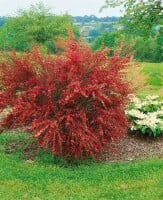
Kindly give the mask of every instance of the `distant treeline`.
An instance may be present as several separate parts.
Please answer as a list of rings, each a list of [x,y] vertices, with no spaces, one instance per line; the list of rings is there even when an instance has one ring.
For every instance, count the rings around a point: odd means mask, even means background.
[[[0,26],[2,26],[4,24],[8,17],[0,17]]]
[[[71,16],[73,20],[74,23],[82,23],[97,22],[115,22],[119,20],[119,17],[112,16],[112,17],[107,16],[105,17],[98,17],[94,15],[86,15],[84,16]],[[9,17],[0,17],[0,26],[1,26],[5,23],[8,18]]]
[[[74,16],[74,17],[72,16],[74,22],[78,23],[82,23],[95,22],[115,22],[119,20],[119,17],[111,16],[113,17],[106,16],[108,17],[100,17],[100,18],[94,15],[87,15],[83,16]]]

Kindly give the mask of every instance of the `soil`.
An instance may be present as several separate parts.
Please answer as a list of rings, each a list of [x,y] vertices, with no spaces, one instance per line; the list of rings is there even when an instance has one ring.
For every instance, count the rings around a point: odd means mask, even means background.
[[[156,157],[163,158],[163,134],[159,136],[155,137],[150,137],[137,132],[130,132],[120,141],[115,142],[109,146],[114,150],[111,151],[107,150],[102,154],[101,159],[102,161],[107,162],[111,162],[126,161],[140,159],[144,159],[152,157]]]
[[[99,158],[98,160],[101,162],[107,162],[107,163],[123,161],[129,161],[139,159],[144,159],[154,157],[158,157],[163,159],[163,135],[161,135],[157,137],[153,137],[145,136],[139,133],[136,133],[132,132],[127,134],[124,138],[111,144],[107,149]],[[12,153],[16,151],[18,150],[16,149],[21,149],[23,159],[24,159],[28,162],[33,162],[36,158],[39,153],[40,149],[39,149],[34,141],[33,142],[29,144],[25,142],[12,142],[7,145],[6,144],[5,152],[8,153]]]

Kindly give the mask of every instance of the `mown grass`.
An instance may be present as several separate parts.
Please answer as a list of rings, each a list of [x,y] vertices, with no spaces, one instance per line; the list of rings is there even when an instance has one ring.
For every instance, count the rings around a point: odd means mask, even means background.
[[[146,84],[150,85],[153,87],[148,90],[144,90],[140,95],[144,96],[149,95],[159,95],[163,97],[163,63],[141,63],[142,70],[142,74],[143,73],[149,76],[149,77]]]
[[[147,83],[149,83],[149,84],[154,86],[158,86],[162,87],[163,85],[163,63],[142,63],[143,71],[144,73],[148,74],[150,78],[149,79]]]
[[[8,133],[4,133],[0,135],[0,148],[1,146],[0,155],[0,199],[5,200],[9,199],[14,200],[66,200],[72,199],[73,200],[118,200],[159,200],[163,199],[163,160],[157,158],[144,161],[137,161],[109,164],[102,164],[94,162],[90,162],[86,164],[82,163],[77,166],[71,166],[58,160],[47,152],[43,152],[37,155],[37,157],[34,162],[29,162],[21,157],[21,149],[17,149],[16,151],[6,154],[4,150],[7,144],[18,140],[21,142],[26,138],[26,144],[30,144],[32,141],[28,135],[20,133],[16,134]]]

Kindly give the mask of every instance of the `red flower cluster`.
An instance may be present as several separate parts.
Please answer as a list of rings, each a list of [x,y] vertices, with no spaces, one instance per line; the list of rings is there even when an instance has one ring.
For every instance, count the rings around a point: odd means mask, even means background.
[[[63,51],[54,56],[50,55],[41,55],[36,46],[31,53],[25,53],[20,57],[13,53],[9,60],[0,64],[0,84],[2,88],[0,94],[0,107],[2,110],[5,106],[9,105],[13,108],[11,112],[1,123],[1,127],[6,128],[14,128],[18,127],[29,126],[38,142],[39,147],[48,148],[55,154],[66,158],[83,158],[89,156],[94,156],[103,151],[107,144],[119,138],[125,134],[128,123],[124,111],[124,109],[129,91],[128,84],[122,77],[121,70],[129,64],[130,58],[116,54],[110,58],[107,56],[108,50],[103,50],[93,53],[91,49],[82,41],[77,42],[71,38],[65,42],[66,44]]]

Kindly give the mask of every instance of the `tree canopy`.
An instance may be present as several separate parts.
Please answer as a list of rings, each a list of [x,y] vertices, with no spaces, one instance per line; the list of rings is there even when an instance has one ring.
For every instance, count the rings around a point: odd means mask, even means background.
[[[6,49],[9,50],[13,48],[19,51],[29,50],[35,44],[39,45],[37,46],[42,46],[43,48],[52,50],[53,47],[54,49],[53,41],[59,36],[57,35],[66,36],[67,34],[67,30],[70,29],[76,30],[72,24],[72,18],[67,14],[61,15],[63,16],[58,16],[51,13],[49,9],[43,4],[39,3],[40,4],[32,5],[29,10],[19,10],[18,12],[18,16],[14,17],[8,19],[6,23],[1,27],[0,32],[0,48]]]
[[[110,7],[123,6],[125,10],[124,16],[122,17],[122,21],[124,25],[125,29],[126,32],[147,37],[151,35],[152,34],[152,30],[157,26],[161,26],[163,23],[162,16],[163,18],[163,9],[162,0],[105,0],[105,4],[101,9],[102,11],[102,9]]]

